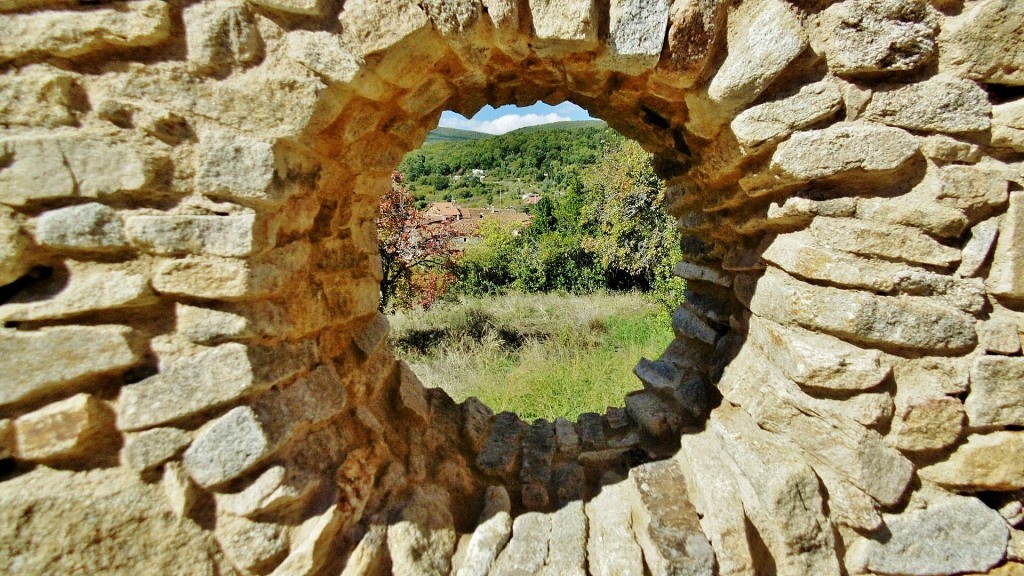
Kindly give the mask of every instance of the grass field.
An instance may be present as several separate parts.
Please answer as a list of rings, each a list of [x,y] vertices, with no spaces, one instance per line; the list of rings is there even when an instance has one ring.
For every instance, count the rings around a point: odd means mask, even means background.
[[[673,338],[670,321],[661,307],[638,294],[600,294],[585,296],[546,294],[535,294],[466,299],[456,303],[439,303],[429,310],[399,313],[391,317],[391,342],[399,356],[408,362],[427,387],[442,387],[458,402],[475,395],[496,411],[512,410],[525,419],[565,417],[572,418],[589,411],[603,412],[608,406],[622,406],[624,394],[642,386],[631,370],[641,356],[658,357]]]

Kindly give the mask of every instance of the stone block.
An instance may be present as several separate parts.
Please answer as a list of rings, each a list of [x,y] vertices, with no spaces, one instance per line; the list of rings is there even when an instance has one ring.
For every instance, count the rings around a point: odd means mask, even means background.
[[[980,346],[988,353],[1006,355],[1018,355],[1021,351],[1021,343],[1019,331],[1017,324],[1012,317],[1004,316],[993,313],[987,321],[980,323],[977,329],[978,333]]]
[[[977,163],[981,158],[981,148],[976,144],[966,142],[941,134],[932,134],[921,139],[921,150],[925,156],[941,163]],[[995,107],[992,114],[995,115]],[[995,124],[995,118],[992,123]]]
[[[68,136],[30,136],[12,137],[0,141],[0,154],[8,159],[0,170],[0,202],[14,206],[21,206],[31,202],[74,197],[103,198],[122,193],[138,192],[150,184],[155,172],[155,162],[137,147],[110,140],[106,135],[85,134]],[[97,237],[105,238],[105,242],[118,242],[115,230],[120,224],[108,224],[109,216],[104,216],[101,208],[90,206],[90,208],[75,207],[68,210],[87,210],[81,214],[74,212],[61,212],[64,218],[51,229],[60,237],[61,225],[67,225],[70,230],[83,230],[81,223],[72,225],[76,215],[94,214],[90,218],[98,219],[99,230],[83,228],[94,243]]]
[[[712,327],[699,316],[691,311],[684,305],[677,307],[672,316],[672,328],[677,337],[693,339],[713,346],[717,341],[719,337],[718,331]]]
[[[254,521],[243,517],[237,517],[230,514],[218,514],[216,526],[214,534],[221,549],[234,566],[243,573],[263,573],[280,561],[288,551],[288,536],[283,527],[275,523]]]
[[[245,136],[222,132],[207,132],[200,135],[195,182],[196,191],[216,196],[249,201],[272,201],[276,196],[273,187],[276,172],[275,155],[272,144]],[[205,4],[196,7],[209,6]]]
[[[927,2],[916,0],[906,2],[899,0],[847,0],[832,5],[823,11],[818,19],[814,45],[815,51],[825,56],[830,71],[844,77],[871,77],[883,73],[906,72],[915,70],[932,61],[937,50],[935,37],[937,27],[932,19]]]
[[[175,308],[175,315],[177,332],[193,342],[203,344],[215,343],[221,340],[243,338],[252,335],[253,331],[250,321],[247,317],[235,313],[208,308],[199,307],[181,303],[176,303]]]
[[[708,282],[726,287],[732,286],[732,275],[717,269],[707,266],[682,261],[675,264],[672,270],[673,274],[682,278],[689,280],[695,280]]]
[[[287,52],[288,56],[324,79],[333,83],[348,84],[356,80],[363,67],[363,62],[344,46],[337,35],[327,32],[319,32],[299,30],[288,33]],[[313,3],[306,0],[302,3]]]
[[[962,251],[961,263],[956,273],[962,277],[975,277],[988,259],[989,255],[994,247],[999,228],[999,218],[991,218],[972,226],[970,236]]]
[[[346,3],[339,17],[342,30],[342,38],[349,46],[358,46],[361,51],[360,58],[382,52],[401,42],[405,39],[430,26],[430,20],[422,8],[416,3],[410,0],[355,0]]]
[[[682,416],[653,392],[645,391],[629,393],[625,399],[626,409],[630,416],[639,426],[643,430],[655,438],[669,438],[678,432],[684,422]]]
[[[183,14],[186,42],[189,62],[199,71],[216,72],[238,65],[248,64],[262,57],[263,53],[263,42],[250,9],[244,2],[233,0],[220,0],[220,1],[193,5],[186,8]]]
[[[396,522],[388,526],[387,543],[392,561],[392,571],[397,574],[421,574],[425,576],[446,576],[450,570],[450,560],[455,551],[456,537],[453,517],[449,511],[451,506],[449,494],[436,486],[428,485],[414,488],[412,497]]]
[[[778,323],[795,324],[811,330],[818,330],[851,342],[896,349],[921,350],[966,350],[974,347],[977,341],[973,318],[921,298],[876,296],[867,293],[813,285],[799,281],[771,267],[758,282],[750,307],[755,314]]]
[[[520,479],[525,483],[534,483],[546,485],[551,481],[551,466],[555,448],[555,429],[551,423],[543,419],[538,419],[530,427],[524,436],[522,444],[522,465],[520,471]]]
[[[840,110],[843,103],[840,91],[834,82],[822,81],[804,87],[796,94],[787,98],[758,105],[745,110],[734,119],[730,126],[738,142],[744,146],[752,148],[780,141],[796,131],[826,119]]]
[[[386,339],[390,328],[387,318],[384,314],[378,312],[373,317],[353,338],[354,342],[361,352],[364,358],[369,358]]]
[[[184,519],[190,515],[199,497],[199,492],[181,463],[176,460],[167,464],[162,479],[163,488],[172,512],[180,519]]]
[[[965,420],[964,406],[959,399],[946,396],[923,396],[912,394],[904,395],[901,391],[897,393],[896,408],[889,437],[896,448],[905,452],[933,451],[946,448],[956,443],[963,431]]]
[[[419,420],[424,425],[430,421],[430,409],[426,399],[424,386],[406,362],[400,360],[399,365],[400,376],[397,394],[397,405]]]
[[[187,431],[175,428],[166,427],[152,429],[137,433],[130,433],[125,435],[125,442],[121,452],[121,462],[130,469],[140,473],[144,473],[157,467],[176,456],[188,446],[192,440],[191,434]]]
[[[923,478],[952,490],[969,492],[980,491],[1010,491],[1024,488],[1024,433],[1017,431],[999,431],[986,434],[972,434],[944,460],[924,467],[919,470],[919,475]]]
[[[544,566],[548,553],[550,534],[550,519],[548,515],[535,512],[528,512],[515,518],[512,528],[512,537],[495,561],[489,573],[494,576],[509,576],[521,574],[535,574]]]
[[[731,13],[729,19],[727,56],[708,86],[708,94],[711,100],[729,110],[736,110],[756,99],[786,68],[807,46],[807,37],[796,14],[785,3],[778,0],[759,0],[743,3]]]
[[[925,81],[906,85],[885,86],[874,90],[871,100],[863,114],[863,118],[910,130],[949,133],[966,133],[984,131],[990,129],[992,109],[987,93],[974,82],[955,77],[936,76]]]
[[[14,452],[14,441],[13,424],[10,419],[0,419],[0,460],[11,458]]]
[[[59,391],[68,393],[77,391],[78,385],[87,377],[122,371],[136,364],[141,356],[132,344],[132,330],[125,326],[75,326],[43,328],[32,332],[7,329],[0,331],[0,372],[6,375],[0,386],[0,405],[11,405]]]
[[[157,265],[151,285],[160,293],[206,299],[233,300],[266,296],[288,286],[292,278],[307,266],[310,253],[310,245],[298,241],[291,244],[264,254],[251,261],[210,256],[187,256],[183,258],[165,261]]]
[[[512,521],[510,515],[510,503],[508,494],[504,487],[492,486],[487,489],[485,496],[485,507],[478,524],[471,537],[464,557],[454,576],[487,576],[497,557],[505,547],[512,533]]]
[[[816,217],[811,225],[810,232],[819,244],[865,256],[896,260],[912,263],[943,267],[958,263],[961,259],[959,250],[943,245],[917,230],[909,227],[873,222],[850,218],[836,218]]]
[[[555,437],[558,453],[570,457],[578,455],[580,451],[580,440],[573,423],[563,417],[559,417],[554,421],[555,433]]]
[[[589,572],[597,576],[611,576],[619,574],[642,574],[644,569],[642,550],[634,538],[632,523],[632,510],[630,502],[630,487],[625,481],[601,486],[601,492],[584,505],[588,521],[587,556]]]
[[[960,210],[923,197],[915,197],[908,195],[896,199],[860,198],[857,204],[856,216],[862,219],[917,228],[929,234],[943,238],[958,239],[969,225],[969,220]]]
[[[259,0],[253,3],[275,10],[296,14],[310,16],[324,16],[327,8],[326,3],[322,0]]]
[[[941,203],[963,211],[972,223],[976,222],[996,212],[1006,204],[1008,196],[1008,183],[1005,174],[996,169],[980,166],[949,165],[943,168],[940,173],[941,184],[935,198]]]
[[[534,35],[540,42],[542,50],[547,49],[550,53],[560,50],[583,51],[594,48],[598,41],[598,10],[594,0],[528,0],[534,26]]]
[[[983,356],[976,359],[970,371],[970,391],[965,402],[967,413],[971,427],[1004,426],[1024,426],[1024,358],[991,356]]]
[[[116,211],[102,204],[96,203],[89,203],[45,212],[36,219],[35,238],[37,243],[46,247],[68,250],[104,251],[116,251],[127,247],[122,222]]]
[[[969,572],[985,572],[1003,560],[1009,535],[1008,530],[998,513],[988,507],[977,498],[951,496],[926,508],[886,517],[889,536],[885,541],[864,539],[854,542],[847,556],[872,573],[922,576],[940,574],[955,574]]]
[[[318,477],[300,468],[292,466],[288,467],[278,465],[271,467],[241,491],[233,493],[221,493],[215,494],[218,510],[223,510],[237,516],[253,517],[301,506],[305,503],[321,483]]]
[[[550,576],[581,576],[585,575],[586,558],[587,520],[584,510],[584,504],[579,500],[566,503],[550,514],[551,535],[546,566],[541,573]]]
[[[163,255],[200,254],[228,257],[243,257],[252,254],[255,248],[254,230],[255,220],[254,214],[225,216],[183,215],[144,215],[130,216],[125,219],[125,230],[132,245],[144,252]]]
[[[1024,85],[1024,49],[1014,39],[1024,33],[1024,8],[1012,0],[989,0],[972,5],[958,17],[947,21],[944,25],[939,39],[942,45],[940,68],[980,81],[995,84]]]
[[[148,276],[131,272],[131,266],[84,263],[68,260],[66,264],[70,275],[62,286],[59,278],[49,282],[38,283],[20,292],[0,308],[0,319],[7,321],[35,321],[67,318],[92,312],[140,307],[155,304],[157,299],[150,288]]]
[[[1005,148],[1024,153],[1024,98],[1003,104],[993,106],[992,131],[991,144],[996,147]]]
[[[167,3],[157,0],[139,0],[128,2],[116,2],[113,6],[86,11],[42,11],[6,16],[0,23],[0,63],[24,56],[50,56],[73,59],[88,56],[102,51],[159,45],[170,37],[171,27],[170,11]]]
[[[386,574],[385,563],[388,559],[386,543],[387,527],[382,525],[375,525],[370,527],[360,540],[348,558],[341,576],[358,576],[381,575]]]
[[[16,443],[15,457],[22,460],[42,462],[55,462],[92,456],[97,445],[114,432],[112,415],[107,407],[92,395],[81,393],[21,416],[14,420],[13,426]]]
[[[17,213],[6,206],[0,205],[0,286],[9,284],[21,277],[30,270],[32,264],[29,255],[30,240],[22,229]]]
[[[279,431],[268,427],[266,419],[250,406],[239,406],[213,421],[198,433],[193,443],[185,452],[182,460],[191,477],[202,487],[207,488],[224,484],[246,473],[264,460],[280,446],[283,440]]]
[[[74,88],[74,81],[72,76],[50,66],[24,66],[18,73],[0,76],[0,117],[5,118],[5,123],[13,125],[49,127],[72,125],[77,121],[71,108]]]
[[[590,450],[601,449],[606,446],[606,440],[603,425],[600,416],[595,413],[581,413],[577,420],[576,430],[582,446],[583,450]]]
[[[482,450],[494,417],[492,410],[475,397],[470,397],[462,404],[462,413],[463,427],[462,434],[472,449],[478,452]]]
[[[512,473],[517,465],[520,443],[528,428],[513,412],[502,412],[495,417],[486,441],[477,456],[476,461],[476,466],[487,474],[500,476]]]
[[[610,67],[631,74],[637,74],[656,65],[661,54],[669,19],[669,0],[657,0],[653,3],[639,0],[613,0],[609,8],[609,32],[606,40]]]
[[[1015,299],[1024,299],[1024,192],[1017,191],[1010,194],[1010,202],[1009,207],[1000,225],[994,256],[986,283],[989,292],[997,296]]]
[[[330,562],[333,551],[332,545],[341,527],[348,517],[337,505],[333,505],[320,515],[308,519],[292,536],[293,543],[291,551],[284,561],[272,572],[270,576],[306,576],[318,573],[326,563]]]

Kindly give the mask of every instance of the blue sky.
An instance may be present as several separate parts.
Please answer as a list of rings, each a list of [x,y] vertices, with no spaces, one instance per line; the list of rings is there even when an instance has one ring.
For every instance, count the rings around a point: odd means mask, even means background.
[[[525,107],[510,105],[503,106],[496,109],[487,105],[470,119],[451,111],[443,112],[438,126],[496,134],[500,134],[527,126],[572,120],[587,120],[592,118],[586,110],[570,102],[563,102],[555,107],[538,101],[533,105]]]

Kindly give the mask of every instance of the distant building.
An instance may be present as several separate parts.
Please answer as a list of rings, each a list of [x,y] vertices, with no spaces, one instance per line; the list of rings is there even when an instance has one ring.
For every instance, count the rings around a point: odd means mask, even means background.
[[[458,246],[468,243],[470,239],[479,236],[479,230],[481,223],[485,220],[496,220],[502,222],[515,224],[517,229],[524,228],[530,224],[532,217],[528,214],[514,210],[499,210],[492,207],[486,208],[463,208],[451,202],[436,202],[428,205],[423,214],[419,227],[426,227],[445,222],[450,223],[450,229],[454,231],[457,236],[451,241]]]
[[[522,199],[525,205],[532,205],[536,204],[540,201],[542,197],[540,194],[533,193],[529,193],[522,196]]]

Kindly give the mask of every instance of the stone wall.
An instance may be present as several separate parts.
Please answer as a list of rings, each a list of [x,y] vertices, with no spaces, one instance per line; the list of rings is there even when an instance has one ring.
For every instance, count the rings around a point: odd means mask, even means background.
[[[1024,357],[1024,4],[1014,0],[420,0],[291,0],[125,1],[0,0],[0,534],[0,571],[15,574],[723,574],[1019,574],[1024,568]],[[654,153],[688,257],[675,271],[688,280],[686,302],[672,317],[677,339],[660,358],[636,365],[645,389],[604,414],[530,423],[424,387],[386,345],[387,322],[376,311],[381,273],[374,222],[377,202],[402,154],[418,146],[446,108],[470,115],[485,104],[533,103],[576,101]]]

